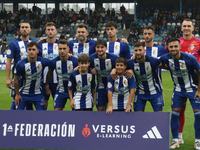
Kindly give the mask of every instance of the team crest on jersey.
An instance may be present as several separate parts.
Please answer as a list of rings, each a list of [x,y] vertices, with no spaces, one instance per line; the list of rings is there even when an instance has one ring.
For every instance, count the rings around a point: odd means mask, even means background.
[[[45,54],[41,55],[44,57],[45,57]]]
[[[21,55],[22,57],[23,53],[21,53]]]
[[[75,52],[73,52],[73,55],[75,55]]]
[[[37,67],[39,70],[41,66],[40,65],[39,63]]]
[[[70,71],[72,68],[72,66],[70,64],[68,68],[69,68]]]
[[[108,61],[106,65],[109,67],[110,65],[110,63]]]
[[[146,70],[149,70],[150,68],[151,67],[147,66]]]
[[[85,49],[87,49],[88,48],[88,44],[85,44]]]
[[[91,77],[89,77],[88,80],[88,82],[91,82]]]
[[[181,66],[181,68],[184,68],[184,63],[182,63]]]
[[[127,80],[124,80],[124,84],[127,85]]]
[[[192,51],[194,49],[194,45],[192,44],[190,48],[191,48]]]
[[[155,55],[156,54],[156,50],[153,50],[153,54]]]
[[[56,44],[54,47],[55,50],[58,50],[58,46]]]
[[[116,44],[115,49],[118,49],[118,45],[117,46]]]

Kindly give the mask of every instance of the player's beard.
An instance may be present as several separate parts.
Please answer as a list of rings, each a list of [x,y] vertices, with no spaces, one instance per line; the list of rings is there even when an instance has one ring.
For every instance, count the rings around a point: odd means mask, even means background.
[[[77,36],[77,39],[82,42],[84,42],[86,39],[86,37],[84,36]]]
[[[27,34],[21,34],[22,37],[25,38],[28,36],[29,36],[28,32]]]
[[[145,42],[149,43],[152,42],[153,38],[149,38],[148,41],[145,39]]]
[[[139,61],[143,59],[144,57],[144,55],[139,55],[142,56],[138,58],[136,55],[136,60],[140,60]]]

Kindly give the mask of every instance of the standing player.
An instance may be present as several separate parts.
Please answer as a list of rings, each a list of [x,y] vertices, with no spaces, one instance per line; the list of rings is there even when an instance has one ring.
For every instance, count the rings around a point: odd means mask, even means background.
[[[113,21],[110,21],[106,23],[106,30],[108,37],[107,47],[107,51],[106,52],[114,54],[118,56],[119,57],[123,57],[127,59],[127,60],[130,59],[131,55],[130,54],[130,49],[128,45],[129,44],[121,43],[123,42],[118,42],[118,40],[116,36],[118,29],[117,23]]]
[[[143,43],[139,42],[134,44],[134,48],[135,60],[128,60],[127,65],[127,69],[132,69],[135,75],[137,87],[136,90],[134,102],[134,111],[141,112],[143,112],[145,108],[146,103],[148,100],[151,104],[155,112],[161,112],[164,103],[161,86],[158,77],[156,70],[160,65],[160,61],[156,58],[146,55],[145,56],[146,51],[144,48]]]
[[[70,104],[72,109],[77,110],[92,111],[94,103],[95,89],[95,77],[88,69],[88,68],[90,64],[90,59],[88,55],[84,54],[83,54],[79,56],[78,60],[78,64],[80,67],[77,71],[73,71],[70,76],[70,78],[68,82],[68,91],[70,99]],[[75,86],[76,90],[76,91],[73,98],[72,91]]]
[[[195,122],[194,121],[195,135],[195,143],[194,148],[199,150],[200,148],[200,125],[199,127],[200,121],[200,104],[199,106],[200,101],[199,96],[200,98],[200,79],[197,79],[197,74],[196,76],[195,69],[200,75],[200,66],[198,62],[195,58],[194,56],[181,52],[180,51],[181,47],[180,45],[180,41],[177,39],[173,38],[168,41],[168,49],[170,53],[165,55],[160,58],[161,62],[167,65],[169,68],[174,84],[174,90],[172,96],[172,102],[171,129],[173,137],[173,141],[171,145],[172,150],[173,149],[179,147],[178,133],[179,131],[179,115],[183,104],[185,99],[189,98],[191,104],[194,112]]]
[[[115,62],[118,57],[116,55],[108,53],[106,53],[107,48],[107,44],[105,40],[100,39],[96,42],[95,46],[96,50],[96,53],[90,56],[90,68],[94,68],[97,75],[97,83],[96,94],[95,98],[97,103],[96,106],[99,112],[100,111],[105,111],[107,107],[108,100],[106,86],[107,88],[107,82],[108,76],[109,76],[111,71],[115,66]]]
[[[10,77],[11,65],[12,60],[14,59],[14,64],[13,71],[16,65],[21,59],[26,58],[27,58],[28,54],[27,53],[27,43],[31,41],[35,41],[35,40],[29,37],[29,33],[31,32],[31,28],[29,23],[24,21],[20,25],[20,30],[21,36],[13,41],[14,42],[11,42],[8,48],[7,53],[6,70],[6,83],[7,87],[11,89],[11,97],[13,97],[13,101],[10,109],[13,110],[15,110],[15,95],[14,86],[12,85],[12,81]],[[30,102],[27,107],[28,110],[32,110],[32,105]]]
[[[51,60],[59,55],[58,46],[59,39],[58,41],[55,36],[56,36],[57,32],[55,23],[51,22],[48,22],[45,27],[46,27],[45,32],[47,36],[47,38],[42,41],[44,42],[40,42],[38,43],[40,47],[40,52],[41,52],[43,57]],[[58,84],[56,70],[55,72],[54,70],[53,75],[49,83],[49,87],[51,91],[52,97],[54,98],[56,92],[57,84]],[[42,86],[43,88],[43,94],[45,98],[45,107],[47,110],[48,102],[50,95],[47,95],[45,91],[45,86],[47,73],[48,71],[48,67],[46,67],[44,71],[44,77]]]
[[[70,75],[74,69],[74,68],[78,66],[78,60],[77,58],[73,56],[69,57],[68,54],[69,46],[69,42],[65,40],[60,40],[58,43],[59,56],[50,61],[49,69],[45,85],[45,89],[48,95],[52,92],[51,91],[49,88],[49,82],[52,77],[53,73],[54,69],[55,70],[58,76],[58,85],[56,93],[54,99],[54,110],[63,110],[63,109],[65,106],[67,99],[69,99],[68,88],[67,88]]]
[[[14,77],[14,85],[16,94],[15,99],[15,104],[17,107],[18,105],[17,110],[24,110],[26,104],[30,102],[34,103],[36,110],[44,110],[44,96],[42,95],[41,86],[42,76],[44,68],[49,65],[50,60],[45,58],[39,57],[38,59],[37,55],[39,52],[39,46],[37,42],[32,41],[27,44],[27,48],[28,58],[26,58],[18,62],[14,71],[15,76]],[[22,86],[20,89],[19,84],[19,80],[20,76],[22,79]]]
[[[194,27],[191,19],[185,19],[182,24],[181,30],[183,33],[183,37],[180,38],[181,50],[179,51],[191,54],[196,58],[199,63],[200,63],[200,40],[196,38],[192,35],[193,30],[194,32]],[[185,113],[187,99],[186,99],[184,104],[183,104],[182,108],[180,112],[179,119],[180,124],[179,133],[179,143],[182,144],[184,143],[182,136],[184,124],[185,122],[185,116],[184,111]]]
[[[116,71],[116,72],[119,77],[117,80],[112,79],[111,75],[110,77],[109,75],[107,87],[108,93],[109,107],[106,113],[111,114],[113,110],[114,111],[125,111],[126,113],[132,111],[132,101],[135,94],[135,90],[136,86],[135,80],[133,76],[129,79],[128,79],[124,76],[126,67],[127,67],[127,62],[125,58],[121,57],[117,58],[117,59],[115,63]]]
[[[71,53],[72,51],[73,56],[77,57],[77,58],[82,54],[87,54],[89,56],[94,53],[95,53],[95,45],[96,41],[87,39],[88,34],[89,34],[88,30],[88,26],[85,24],[79,24],[77,27],[76,34],[76,38],[78,39],[70,41],[70,46],[69,46]]]

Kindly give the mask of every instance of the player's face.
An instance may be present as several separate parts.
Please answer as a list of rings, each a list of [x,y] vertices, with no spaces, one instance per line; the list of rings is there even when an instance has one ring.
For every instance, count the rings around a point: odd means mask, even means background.
[[[178,55],[179,55],[181,46],[180,47],[180,43],[177,41],[173,41],[175,42],[170,42],[168,45],[168,49],[172,57],[173,55],[174,57]]]
[[[143,59],[146,51],[143,46],[138,46],[140,47],[135,47],[134,50],[135,58],[139,60]]]
[[[103,46],[105,45],[100,44],[95,47],[95,48],[98,55],[99,56],[103,56],[105,53],[107,49],[107,47]]]
[[[87,71],[90,64],[90,62],[78,62],[78,64],[80,67],[81,72],[86,72]]]
[[[88,35],[88,30],[87,32],[86,28],[82,27],[84,28],[77,28],[76,35],[78,40],[81,41],[85,41]]]
[[[31,31],[30,24],[28,23],[21,23],[20,28],[20,32],[23,37],[25,37],[29,36],[29,34]]]
[[[115,64],[116,72],[118,75],[123,75],[125,71],[126,67],[124,64],[125,63],[117,63]]]
[[[143,32],[143,36],[145,40],[145,42],[149,42],[153,41],[153,39],[155,35],[155,34],[150,28],[149,30],[145,29]]]
[[[56,26],[47,26],[45,32],[48,38],[54,38],[57,33],[57,31],[55,27]]]
[[[68,55],[68,51],[69,47],[68,48],[67,44],[60,44],[58,45],[59,53],[60,57],[64,57]]]
[[[112,26],[113,27],[106,27],[106,32],[109,38],[111,38],[116,37],[116,32],[117,34],[118,29],[116,29],[116,28]]]
[[[30,58],[34,58],[38,56],[37,55],[39,52],[38,48],[34,45],[33,47],[28,47],[27,50],[28,55]]]
[[[191,21],[183,21],[182,25],[181,30],[183,33],[183,35],[192,35],[193,30],[194,32],[194,27]]]

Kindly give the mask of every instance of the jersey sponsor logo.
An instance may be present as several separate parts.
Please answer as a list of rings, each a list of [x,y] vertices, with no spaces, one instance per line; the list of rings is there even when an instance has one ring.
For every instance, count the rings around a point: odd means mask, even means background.
[[[109,81],[108,83],[108,88],[111,88],[112,86],[112,85]]]
[[[193,44],[192,44],[190,48],[191,48],[192,51],[194,48],[195,48]]]
[[[11,50],[9,48],[7,51],[7,55],[10,55],[11,54]]]
[[[91,134],[90,132],[90,128],[88,128],[88,124],[85,124],[85,126],[82,131],[82,135],[86,138]]]
[[[162,137],[156,126],[155,126],[150,129],[152,130],[147,131],[147,134],[143,135],[143,138],[146,139],[162,139]]]
[[[58,56],[59,56],[59,54],[55,54],[51,53],[49,54],[43,54],[42,56],[46,58],[54,58]]]
[[[28,53],[26,52],[21,52],[20,55],[23,56],[28,56]]]

